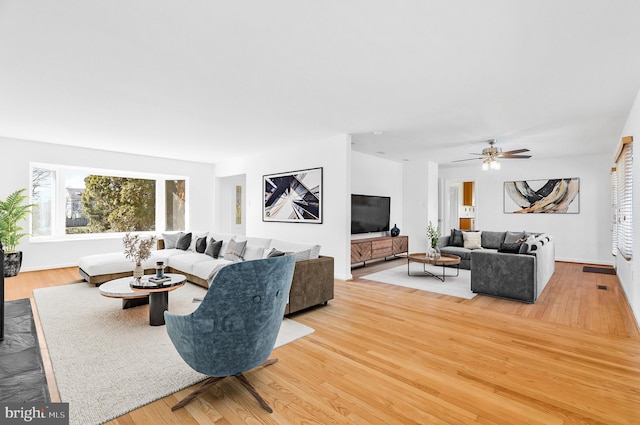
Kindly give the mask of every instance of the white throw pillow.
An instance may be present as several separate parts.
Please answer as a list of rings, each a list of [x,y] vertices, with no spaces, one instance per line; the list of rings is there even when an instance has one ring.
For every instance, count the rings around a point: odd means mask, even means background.
[[[178,233],[162,233],[164,242],[164,248],[167,249],[175,249],[178,238],[184,233],[180,232],[176,232]]]
[[[469,249],[478,249],[482,248],[481,243],[481,231],[469,232],[463,231],[463,247]]]

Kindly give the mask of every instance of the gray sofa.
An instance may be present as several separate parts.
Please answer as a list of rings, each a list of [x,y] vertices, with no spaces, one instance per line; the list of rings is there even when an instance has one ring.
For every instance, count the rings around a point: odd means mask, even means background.
[[[451,254],[461,257],[460,267],[471,271],[471,290],[477,293],[531,303],[535,302],[555,271],[555,246],[552,236],[545,234],[522,232],[507,232],[481,231],[481,249],[471,249],[463,247],[460,239],[464,236],[460,230],[453,230],[451,235],[440,237],[439,246],[442,253]]]

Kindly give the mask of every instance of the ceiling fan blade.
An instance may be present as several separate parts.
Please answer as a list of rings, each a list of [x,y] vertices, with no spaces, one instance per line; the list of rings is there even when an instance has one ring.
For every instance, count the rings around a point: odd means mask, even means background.
[[[530,149],[517,149],[519,150],[515,150],[503,152],[502,151],[502,155],[517,154],[530,151],[528,150]]]
[[[500,158],[507,159],[523,159],[530,158],[533,156],[529,155],[507,155]]]
[[[482,159],[484,158],[468,158],[470,159],[455,160],[451,162],[459,162],[468,161]]]

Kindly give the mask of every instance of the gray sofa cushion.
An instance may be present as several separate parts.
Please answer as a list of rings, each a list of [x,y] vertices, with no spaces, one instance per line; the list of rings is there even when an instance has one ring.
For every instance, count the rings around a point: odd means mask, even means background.
[[[446,254],[455,255],[459,256],[462,260],[470,260],[471,258],[471,250],[466,248],[454,246],[448,245],[450,246],[442,247],[441,249],[441,253]]]
[[[484,231],[483,230],[481,238],[481,243],[483,248],[498,249],[500,248],[500,244],[504,242],[506,232]]]

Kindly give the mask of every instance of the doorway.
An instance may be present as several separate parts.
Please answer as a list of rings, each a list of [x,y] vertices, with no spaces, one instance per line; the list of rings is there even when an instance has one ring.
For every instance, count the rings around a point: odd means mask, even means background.
[[[446,186],[448,195],[445,204],[444,216],[446,219],[442,230],[443,234],[447,234],[447,229],[476,230],[476,187],[475,180],[470,179],[459,181],[447,181]]]

